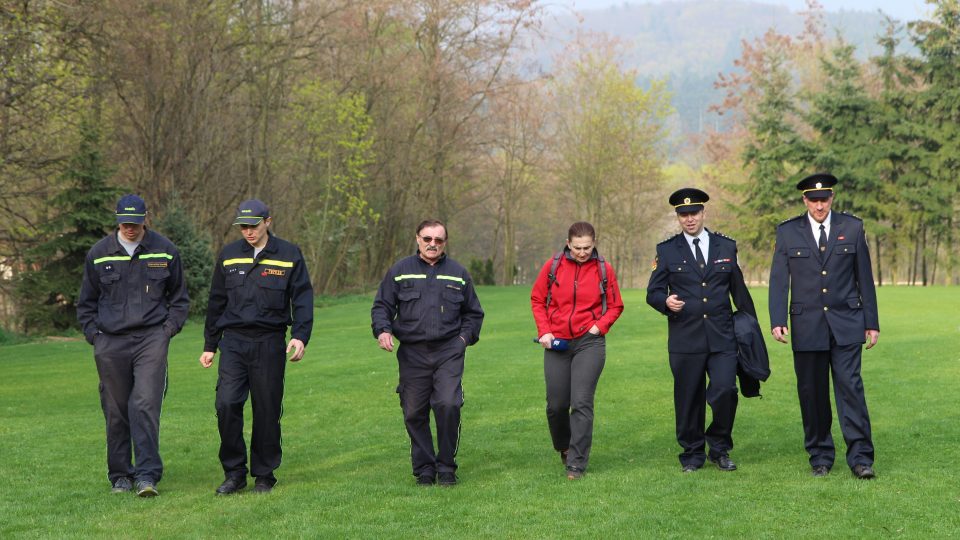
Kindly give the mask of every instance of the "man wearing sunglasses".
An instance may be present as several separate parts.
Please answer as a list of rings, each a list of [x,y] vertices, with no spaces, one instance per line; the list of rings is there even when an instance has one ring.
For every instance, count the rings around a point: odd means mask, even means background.
[[[391,353],[394,349],[394,336],[400,343],[397,352],[399,371],[398,393],[406,427],[411,440],[411,456],[413,471],[419,485],[454,486],[457,482],[455,458],[459,444],[460,410],[463,404],[462,379],[466,347],[478,341],[484,314],[467,270],[444,253],[447,237],[446,227],[441,221],[427,220],[420,223],[416,231],[417,253],[400,260],[388,270],[380,286],[371,310],[372,329],[381,349]],[[435,453],[430,424],[432,408],[437,432],[437,449]]]

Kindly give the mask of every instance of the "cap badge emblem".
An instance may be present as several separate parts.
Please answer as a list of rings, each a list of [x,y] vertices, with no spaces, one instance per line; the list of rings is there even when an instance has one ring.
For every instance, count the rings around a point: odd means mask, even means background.
[[[817,182],[815,185],[816,188],[819,189],[823,187],[823,184],[821,182]]]
[[[687,197],[688,198],[684,198],[684,204],[690,204],[691,202],[691,198]]]

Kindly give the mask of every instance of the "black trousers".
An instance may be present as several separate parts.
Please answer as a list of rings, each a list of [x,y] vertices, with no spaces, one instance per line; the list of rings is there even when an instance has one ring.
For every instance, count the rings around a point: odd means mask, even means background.
[[[846,455],[848,466],[852,468],[857,464],[872,465],[874,461],[874,450],[871,433],[871,428],[860,371],[862,348],[861,344],[839,346],[831,339],[832,348],[828,351],[794,352],[794,364],[797,377],[797,387],[804,432],[804,443],[812,467],[822,465],[832,467],[835,459],[835,447],[831,432],[832,424],[832,413],[829,392],[831,371],[839,422],[847,448]]]
[[[737,356],[736,350],[708,353],[669,353],[669,359],[674,378],[674,397],[677,440],[683,450],[679,457],[682,465],[702,466],[706,458],[704,447],[709,444],[709,454],[715,458],[727,454],[733,448],[732,433],[738,400],[738,392],[736,384]],[[711,405],[712,419],[710,426],[704,431],[706,402]],[[706,385],[706,376],[709,376],[709,385]]]
[[[98,334],[94,339],[94,355],[99,377],[99,394],[106,425],[108,477],[111,483],[122,477],[158,482],[162,479],[163,465],[159,452],[159,427],[162,403],[166,390],[169,340],[160,324],[152,327],[122,335]],[[131,465],[131,439],[136,459],[136,466]]]
[[[547,404],[546,415],[554,449],[558,451],[568,450],[567,465],[586,470],[592,445],[594,418],[594,401],[597,385],[605,363],[605,337],[588,333],[571,341],[569,348],[561,352],[548,349],[544,350],[544,371]]]
[[[458,468],[455,459],[458,450],[460,430],[460,412],[464,401],[461,381],[463,373],[466,346],[459,336],[452,339],[440,342],[401,344],[397,351],[399,370],[399,384],[397,388],[406,428],[411,440],[411,458],[414,476],[439,472],[454,472]],[[429,416],[432,409],[437,433],[437,452],[434,448]]]
[[[219,344],[221,354],[219,363],[215,405],[221,442],[219,457],[226,477],[245,477],[248,473],[246,447],[243,436],[243,413],[245,402],[250,394],[253,417],[249,471],[252,476],[265,479],[272,484],[277,481],[273,473],[281,464],[281,425],[285,364],[285,333],[249,334],[226,330]]]

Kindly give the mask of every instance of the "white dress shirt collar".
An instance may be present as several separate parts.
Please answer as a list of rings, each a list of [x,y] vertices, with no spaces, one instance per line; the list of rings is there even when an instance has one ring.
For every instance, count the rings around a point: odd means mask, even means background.
[[[815,242],[819,242],[819,232],[821,224],[816,221],[808,211],[807,215],[811,228]],[[828,214],[823,223],[825,232],[829,240],[830,237],[830,232],[832,213],[832,209]]]
[[[700,234],[695,237],[684,232],[683,235],[691,251],[695,255],[696,251],[693,242],[696,237],[700,239],[699,245],[705,261],[709,259],[709,233],[705,227],[701,230]]]

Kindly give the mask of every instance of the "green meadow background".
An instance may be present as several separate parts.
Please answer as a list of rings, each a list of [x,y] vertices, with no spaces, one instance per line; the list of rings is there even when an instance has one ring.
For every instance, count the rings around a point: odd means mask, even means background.
[[[212,493],[222,479],[214,407],[215,368],[203,370],[196,361],[202,349],[201,324],[191,323],[171,344],[169,386],[162,415],[161,450],[166,465],[158,499],[140,499],[128,494],[111,494],[106,476],[103,421],[91,348],[81,339],[38,342],[0,347],[0,537],[194,538],[198,537],[533,538],[940,538],[960,535],[960,477],[957,472],[960,362],[960,288],[880,288],[881,331],[879,346],[864,353],[863,372],[877,455],[875,481],[856,481],[844,464],[842,436],[834,422],[839,457],[832,473],[822,480],[811,477],[804,450],[790,346],[770,343],[772,375],[758,399],[740,399],[732,456],[741,468],[728,474],[709,465],[694,474],[680,474],[673,424],[672,381],[666,357],[666,321],[644,303],[642,290],[624,291],[626,310],[608,337],[606,366],[597,391],[594,445],[588,474],[581,482],[568,481],[552,448],[545,421],[541,355],[535,343],[527,287],[487,288],[478,291],[487,315],[479,345],[468,349],[457,488],[417,488],[410,473],[409,446],[395,390],[397,375],[395,356],[378,349],[369,329],[370,297],[345,298],[317,310],[313,339],[302,362],[287,366],[283,432],[284,458],[274,493],[219,498]],[[752,289],[766,327],[766,289]]]

